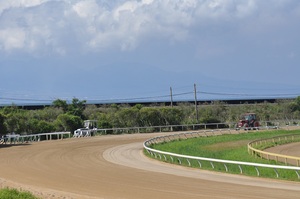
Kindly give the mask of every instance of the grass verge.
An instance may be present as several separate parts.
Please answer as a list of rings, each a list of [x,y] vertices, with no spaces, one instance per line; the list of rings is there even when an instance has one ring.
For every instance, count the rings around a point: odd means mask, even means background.
[[[2,188],[4,189],[0,189],[0,198],[3,199],[39,199],[33,195],[29,192],[25,191],[19,191],[16,189],[6,188]]]

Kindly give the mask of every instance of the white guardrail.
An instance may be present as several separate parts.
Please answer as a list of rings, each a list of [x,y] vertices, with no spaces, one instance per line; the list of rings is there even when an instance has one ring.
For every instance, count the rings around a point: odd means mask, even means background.
[[[0,141],[1,144],[12,144],[25,143],[38,141],[45,140],[49,140],[56,139],[56,140],[65,138],[64,137],[64,135],[67,135],[68,138],[70,138],[71,134],[70,132],[54,132],[50,133],[43,133],[26,135],[12,134],[6,135],[1,138]]]
[[[228,171],[228,165],[237,165],[241,174],[243,174],[243,170],[242,166],[249,166],[254,167],[257,173],[257,176],[260,176],[260,172],[258,168],[269,168],[273,169],[278,179],[279,175],[277,169],[294,170],[296,172],[298,179],[300,179],[299,170],[300,172],[300,167],[296,166],[287,166],[275,165],[256,163],[248,162],[244,162],[228,160],[216,159],[212,158],[200,157],[185,155],[167,152],[154,149],[149,147],[150,145],[159,143],[164,142],[181,139],[187,139],[197,137],[210,136],[207,134],[214,135],[232,134],[230,130],[226,129],[227,130],[215,130],[196,132],[187,132],[181,133],[162,136],[152,138],[147,140],[143,143],[143,147],[145,148],[147,152],[156,158],[162,159],[162,155],[167,162],[167,155],[174,164],[174,158],[177,158],[177,160],[180,165],[182,164],[182,160],[186,160],[189,166],[191,166],[191,161],[189,160],[194,160],[198,161],[200,168],[203,167],[201,161],[205,161],[209,162],[213,170],[215,168],[214,163],[222,163],[227,173]]]
[[[97,133],[100,134],[112,134],[133,133],[143,133],[160,132],[191,131],[197,130],[218,129],[235,129],[236,123],[230,122],[228,123],[214,123],[186,124],[176,125],[154,126],[135,127],[113,128],[107,128],[97,129]],[[290,127],[298,126],[300,125],[300,121],[298,120],[288,121],[282,120],[278,120],[276,121],[260,121],[260,126],[257,128],[262,129],[275,129],[281,127],[289,128]]]

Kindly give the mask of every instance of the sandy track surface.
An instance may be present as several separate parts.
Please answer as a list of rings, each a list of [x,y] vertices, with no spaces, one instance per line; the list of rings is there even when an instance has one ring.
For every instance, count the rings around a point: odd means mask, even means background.
[[[294,142],[296,143],[291,143],[283,145],[281,145],[274,147],[266,149],[265,151],[277,154],[286,155],[294,157],[300,157],[300,143],[298,142]],[[289,164],[297,166],[297,161],[295,160],[290,159],[284,160],[286,159],[282,157],[278,157],[277,160],[284,163],[286,160]],[[270,159],[276,160],[275,159],[275,157],[271,156],[270,155]]]
[[[249,198],[300,198],[300,183],[271,180],[203,171],[199,169],[185,168],[164,163],[149,159],[142,154],[142,143],[149,138],[161,134],[135,134],[133,135],[111,135],[87,138],[62,140],[42,142],[16,146],[0,146],[0,179],[1,187],[14,187],[30,191],[42,198],[84,199],[89,198],[127,199],[180,198],[212,198],[223,199],[231,198],[236,199]]]

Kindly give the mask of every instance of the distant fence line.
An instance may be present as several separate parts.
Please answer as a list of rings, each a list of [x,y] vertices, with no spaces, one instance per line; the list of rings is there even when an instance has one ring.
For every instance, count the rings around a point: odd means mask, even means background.
[[[222,163],[227,173],[228,171],[228,165],[237,165],[239,169],[241,174],[243,174],[243,170],[242,166],[247,166],[254,167],[257,173],[257,176],[260,176],[260,170],[257,168],[269,168],[273,169],[278,179],[279,175],[277,169],[294,170],[296,173],[299,180],[300,178],[299,172],[300,170],[300,166],[286,166],[276,165],[264,164],[248,162],[244,162],[227,160],[210,158],[192,156],[184,155],[173,153],[157,150],[150,147],[153,144],[161,143],[162,142],[166,142],[179,139],[187,139],[195,137],[214,135],[221,134],[219,135],[227,134],[232,132],[225,130],[211,130],[209,131],[187,132],[175,134],[171,134],[163,136],[160,136],[149,139],[144,142],[143,146],[146,151],[153,156],[160,159],[164,158],[165,162],[169,158],[173,164],[175,161],[181,165],[184,160],[191,166],[191,160],[194,160],[198,162],[200,169],[202,166],[202,161],[209,162],[213,170],[215,167],[214,163]]]
[[[64,137],[70,138],[71,136],[71,132],[54,132],[50,133],[42,133],[38,134],[22,135],[15,135],[17,134],[7,135],[2,137],[0,143],[5,144],[18,144],[31,142],[35,142],[43,140],[62,139],[66,138]]]
[[[242,130],[240,129],[235,129],[236,123],[231,122],[229,123],[211,123],[191,124],[175,125],[155,126],[137,127],[115,128],[107,128],[97,129],[97,135],[108,134],[112,134],[135,133],[142,133],[165,132],[174,132],[196,130],[218,129],[237,130]],[[13,135],[0,138],[0,144],[13,143],[20,143],[37,141],[46,140],[59,139],[63,139],[65,135],[66,137],[70,138],[73,132],[53,132],[51,133],[44,133],[25,135],[13,136]],[[300,121],[296,120],[289,121],[285,120],[280,120],[276,121],[261,121],[259,129],[267,129],[288,128],[299,125]]]
[[[298,134],[294,134],[292,135],[287,135],[272,137],[273,138],[262,139],[256,140],[249,143],[248,144],[248,150],[249,154],[261,157],[262,158],[264,158],[268,160],[273,159],[277,162],[279,161],[283,162],[287,165],[288,163],[295,164],[299,167],[300,163],[300,157],[296,157],[292,156],[278,154],[264,151],[255,148],[256,145],[256,147],[259,145],[266,145],[269,143],[276,144],[274,143],[279,143],[279,146],[281,142],[285,143],[297,141],[300,141],[300,135]]]
[[[190,124],[174,125],[154,126],[136,127],[114,128],[107,128],[97,129],[97,133],[102,134],[112,134],[133,133],[141,133],[162,132],[170,132],[196,130],[217,129],[235,129],[236,121],[235,123],[231,122],[229,123],[212,123]],[[259,129],[275,129],[280,127],[284,127],[286,128],[300,125],[300,121],[298,120],[287,121],[285,120],[280,120],[276,121],[260,121],[261,127],[260,125]]]

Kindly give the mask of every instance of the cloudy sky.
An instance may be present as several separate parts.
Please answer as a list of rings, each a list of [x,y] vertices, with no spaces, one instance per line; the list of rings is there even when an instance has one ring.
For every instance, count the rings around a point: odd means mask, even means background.
[[[58,98],[68,100],[74,97],[91,102],[95,100],[105,101],[110,100],[170,100],[170,86],[175,99],[193,99],[194,84],[196,84],[198,99],[248,98],[273,97],[290,97],[300,95],[300,0],[143,0],[0,0],[0,104],[23,103],[39,103],[50,102]]]

